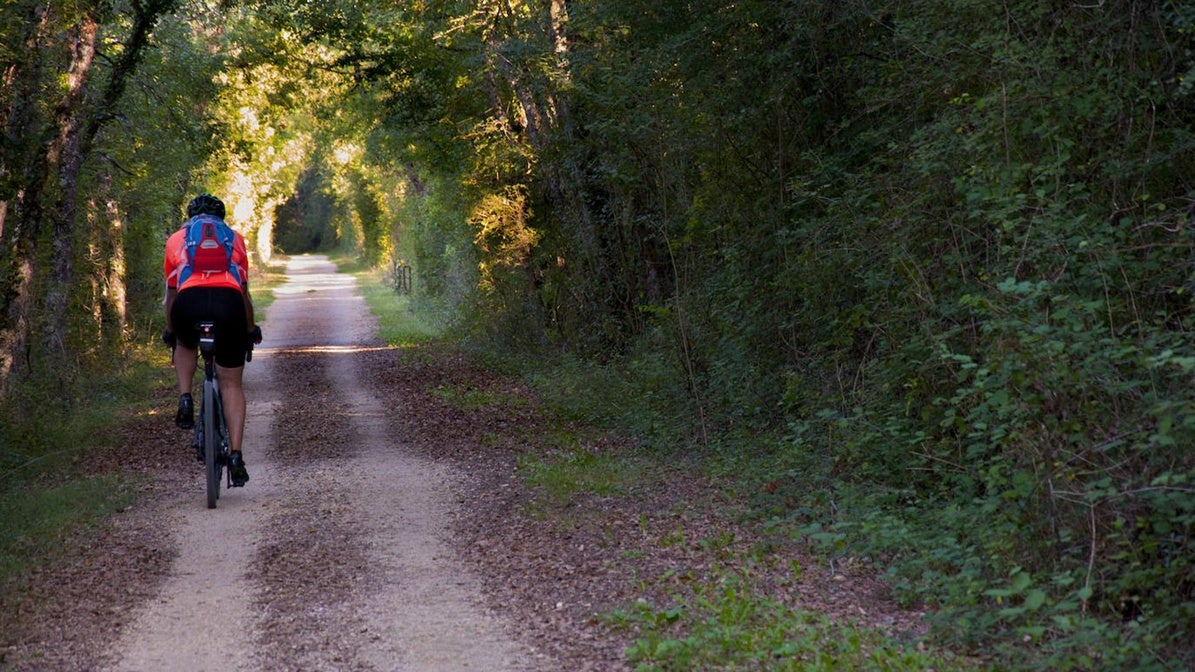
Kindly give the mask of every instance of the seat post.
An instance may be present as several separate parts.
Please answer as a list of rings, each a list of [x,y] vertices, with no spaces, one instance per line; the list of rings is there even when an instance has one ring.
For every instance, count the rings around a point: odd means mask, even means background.
[[[214,378],[214,323],[205,321],[198,324],[197,328],[199,332],[199,349],[204,362],[205,377],[209,379]]]

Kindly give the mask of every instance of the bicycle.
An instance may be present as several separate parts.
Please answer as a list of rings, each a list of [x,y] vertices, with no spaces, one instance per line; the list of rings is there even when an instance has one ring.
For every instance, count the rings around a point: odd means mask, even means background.
[[[204,364],[204,383],[199,414],[200,420],[195,425],[194,445],[197,455],[201,454],[205,465],[206,499],[208,508],[215,508],[220,495],[221,482],[225,481],[226,487],[233,487],[231,470],[225,471],[229,463],[230,451],[227,429],[219,389],[217,371],[214,359],[215,353],[215,324],[205,320],[196,326],[199,336],[199,352]],[[246,361],[252,361],[252,342],[250,342],[246,354]]]

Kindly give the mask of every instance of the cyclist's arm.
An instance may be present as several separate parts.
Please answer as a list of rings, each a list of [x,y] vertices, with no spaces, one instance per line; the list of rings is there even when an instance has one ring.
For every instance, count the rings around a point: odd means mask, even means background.
[[[248,282],[247,280],[242,289],[246,316],[246,322],[249,333],[252,333],[256,325],[255,320],[255,313],[253,304],[249,290]]]
[[[178,257],[182,252],[183,238],[184,232],[180,229],[171,235],[166,244],[163,262],[163,273],[166,285],[166,294],[164,303],[167,331],[173,333],[174,329],[171,320],[171,312],[174,301],[178,294],[178,288],[177,283],[181,266],[185,259],[181,262]]]

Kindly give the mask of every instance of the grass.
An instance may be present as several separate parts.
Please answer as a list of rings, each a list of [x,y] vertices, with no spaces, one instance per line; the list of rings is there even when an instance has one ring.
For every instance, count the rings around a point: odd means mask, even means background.
[[[609,496],[626,494],[637,484],[645,481],[645,464],[622,456],[604,455],[587,450],[582,446],[569,451],[544,454],[527,454],[520,457],[517,469],[528,485],[539,488],[554,502],[566,502],[579,495],[586,494]]]
[[[530,403],[517,395],[495,390],[485,390],[449,385],[442,385],[431,391],[432,395],[447,403],[463,410],[474,410],[492,406],[500,406],[504,408],[526,407]]]
[[[265,312],[274,300],[273,289],[285,283],[286,279],[285,272],[285,260],[276,259],[268,264],[259,264],[251,269],[250,288],[256,316],[260,320],[265,316]]]
[[[135,496],[121,477],[110,475],[71,481],[58,486],[32,485],[8,488],[0,494],[0,582],[29,568],[60,556],[64,546],[73,532],[96,523],[131,504]]]

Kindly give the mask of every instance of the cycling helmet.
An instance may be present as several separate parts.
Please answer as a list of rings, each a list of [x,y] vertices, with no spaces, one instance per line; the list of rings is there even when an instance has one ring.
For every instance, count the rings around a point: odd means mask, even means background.
[[[205,193],[197,196],[191,200],[187,207],[187,214],[188,218],[203,214],[208,214],[213,215],[221,219],[225,218],[225,207],[223,202],[218,198],[210,194]]]

